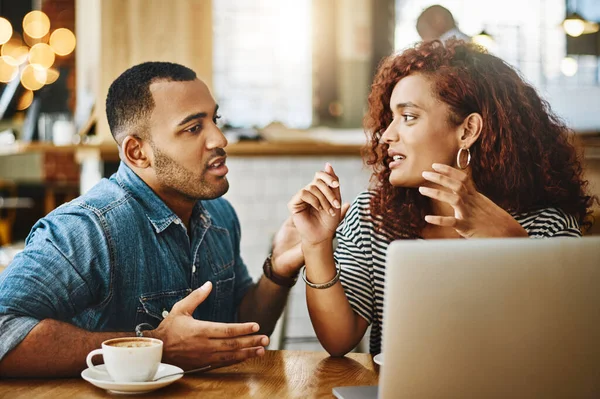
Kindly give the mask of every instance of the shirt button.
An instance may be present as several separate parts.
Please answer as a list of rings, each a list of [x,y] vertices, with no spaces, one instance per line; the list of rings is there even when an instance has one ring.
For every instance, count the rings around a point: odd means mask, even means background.
[[[163,318],[166,318],[169,314],[170,313],[166,310],[163,310],[162,315]]]
[[[178,219],[175,219],[174,222],[175,224],[179,224],[182,222]]]
[[[196,271],[196,267],[194,264],[192,268],[192,273],[195,273]]]

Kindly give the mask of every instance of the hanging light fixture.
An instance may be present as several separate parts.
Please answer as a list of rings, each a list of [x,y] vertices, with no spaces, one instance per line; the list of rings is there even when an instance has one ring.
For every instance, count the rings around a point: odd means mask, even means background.
[[[483,29],[479,34],[475,35],[472,39],[473,42],[483,47],[488,50],[492,49],[491,48],[495,43],[495,41],[493,37]]]
[[[567,34],[573,37],[578,37],[584,34],[588,34],[598,32],[600,28],[599,24],[595,22],[586,20],[586,19],[576,12],[577,8],[576,2],[572,0],[570,3],[571,7],[568,7],[572,10],[567,16],[561,25]]]
[[[573,37],[577,37],[583,34],[588,34],[598,32],[600,29],[599,24],[594,22],[585,20],[582,16],[574,12],[569,14],[565,19],[562,24],[563,28],[567,34]]]

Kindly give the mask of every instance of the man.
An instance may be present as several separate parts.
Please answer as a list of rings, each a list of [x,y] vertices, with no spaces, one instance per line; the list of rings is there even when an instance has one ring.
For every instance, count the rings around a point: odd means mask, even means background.
[[[239,254],[240,228],[234,209],[221,196],[227,192],[226,139],[217,126],[218,108],[207,87],[191,69],[173,63],[151,62],[132,67],[115,80],[109,89],[106,106],[110,129],[120,149],[121,164],[117,173],[101,182],[84,195],[52,212],[33,227],[23,250],[0,277],[0,376],[74,376],[84,368],[86,355],[109,338],[138,335],[160,338],[164,343],[163,361],[189,369],[209,365],[214,368],[262,355],[302,262],[302,257],[291,221],[286,223],[275,239],[273,255],[265,264],[266,277],[254,285]]]
[[[470,37],[459,30],[453,16],[449,10],[439,5],[433,5],[424,10],[418,18],[416,28],[422,40],[426,41],[438,39],[443,42],[451,38],[456,38],[461,40],[470,41]]]

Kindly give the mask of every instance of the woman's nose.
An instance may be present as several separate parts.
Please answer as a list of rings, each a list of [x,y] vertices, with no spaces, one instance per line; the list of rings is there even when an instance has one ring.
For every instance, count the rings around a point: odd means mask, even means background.
[[[399,134],[393,121],[384,132],[381,137],[380,140],[381,143],[385,143],[389,144],[393,142],[398,141],[399,137]]]

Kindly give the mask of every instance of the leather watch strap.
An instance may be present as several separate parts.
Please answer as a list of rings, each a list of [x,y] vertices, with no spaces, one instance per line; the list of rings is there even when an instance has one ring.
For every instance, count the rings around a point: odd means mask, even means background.
[[[274,283],[280,286],[291,288],[296,284],[298,278],[298,274],[292,277],[288,277],[282,276],[278,274],[273,271],[272,262],[272,254],[269,254],[265,261],[263,265],[263,271],[265,276]]]

